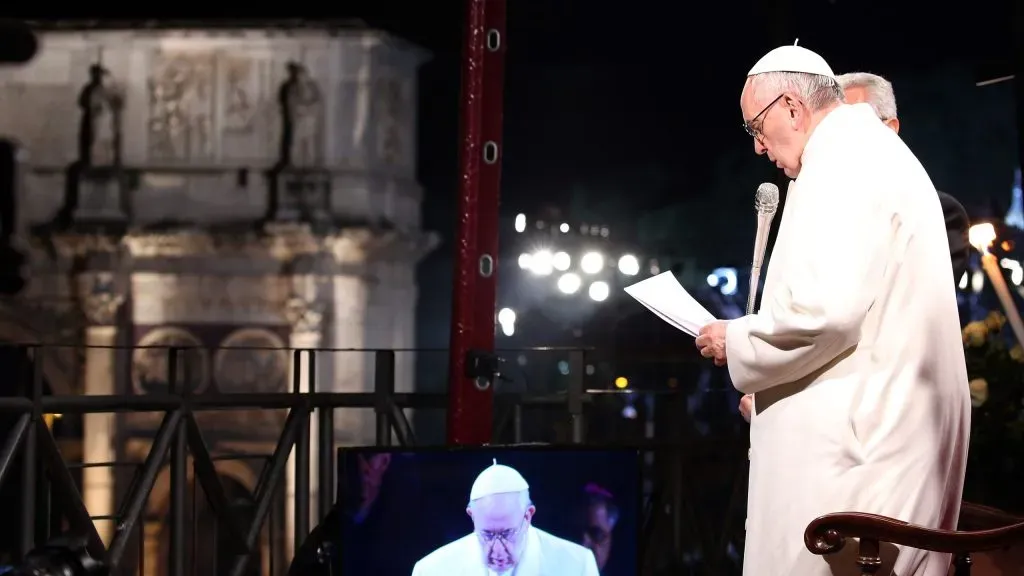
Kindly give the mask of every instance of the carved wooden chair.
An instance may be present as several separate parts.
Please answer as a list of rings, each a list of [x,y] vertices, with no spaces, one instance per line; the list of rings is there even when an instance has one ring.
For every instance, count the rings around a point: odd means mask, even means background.
[[[953,576],[971,576],[972,553],[1002,550],[1024,543],[1024,518],[1015,517],[993,508],[963,503],[958,531],[928,529],[879,515],[859,513],[834,513],[819,517],[809,524],[804,535],[805,546],[814,554],[825,555],[840,552],[851,538],[860,539],[856,562],[862,575],[875,575],[882,565],[881,550],[883,544],[899,545],[919,549],[952,554]]]

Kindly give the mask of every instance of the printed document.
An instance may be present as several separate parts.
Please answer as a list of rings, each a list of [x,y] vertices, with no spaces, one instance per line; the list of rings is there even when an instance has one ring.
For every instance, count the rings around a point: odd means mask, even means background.
[[[624,288],[626,292],[667,323],[696,338],[702,327],[716,319],[683,288],[670,270]]]

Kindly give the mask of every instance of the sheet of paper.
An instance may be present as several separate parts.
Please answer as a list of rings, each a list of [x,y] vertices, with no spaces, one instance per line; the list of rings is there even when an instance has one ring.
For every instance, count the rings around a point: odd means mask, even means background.
[[[667,323],[692,336],[696,337],[702,327],[716,319],[685,290],[669,270],[660,274],[624,288],[627,293]]]

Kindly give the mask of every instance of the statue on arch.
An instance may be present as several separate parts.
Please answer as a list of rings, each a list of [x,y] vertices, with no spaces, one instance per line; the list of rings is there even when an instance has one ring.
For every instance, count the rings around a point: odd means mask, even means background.
[[[80,93],[78,100],[78,105],[81,111],[78,139],[78,160],[82,166],[107,166],[120,164],[121,126],[121,113],[123,105],[123,97],[118,89],[108,80],[109,72],[99,64],[92,64],[89,69],[89,80]]]
[[[284,167],[302,166],[306,167],[315,166],[321,162],[320,125],[322,118],[322,99],[319,87],[302,64],[293,61],[287,64],[288,78],[281,86],[278,97],[281,114],[281,132],[279,166]]]

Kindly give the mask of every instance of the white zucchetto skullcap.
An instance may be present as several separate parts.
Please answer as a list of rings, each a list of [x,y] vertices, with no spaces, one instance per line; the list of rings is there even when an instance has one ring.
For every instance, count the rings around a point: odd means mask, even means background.
[[[520,492],[528,490],[529,486],[525,479],[513,468],[498,464],[494,459],[492,465],[479,474],[472,486],[469,501],[474,501],[483,497],[499,494]]]
[[[748,71],[748,76],[772,72],[782,72],[805,73],[835,78],[833,71],[827,62],[819,54],[799,46],[794,43],[794,45],[781,46],[767,53]]]

